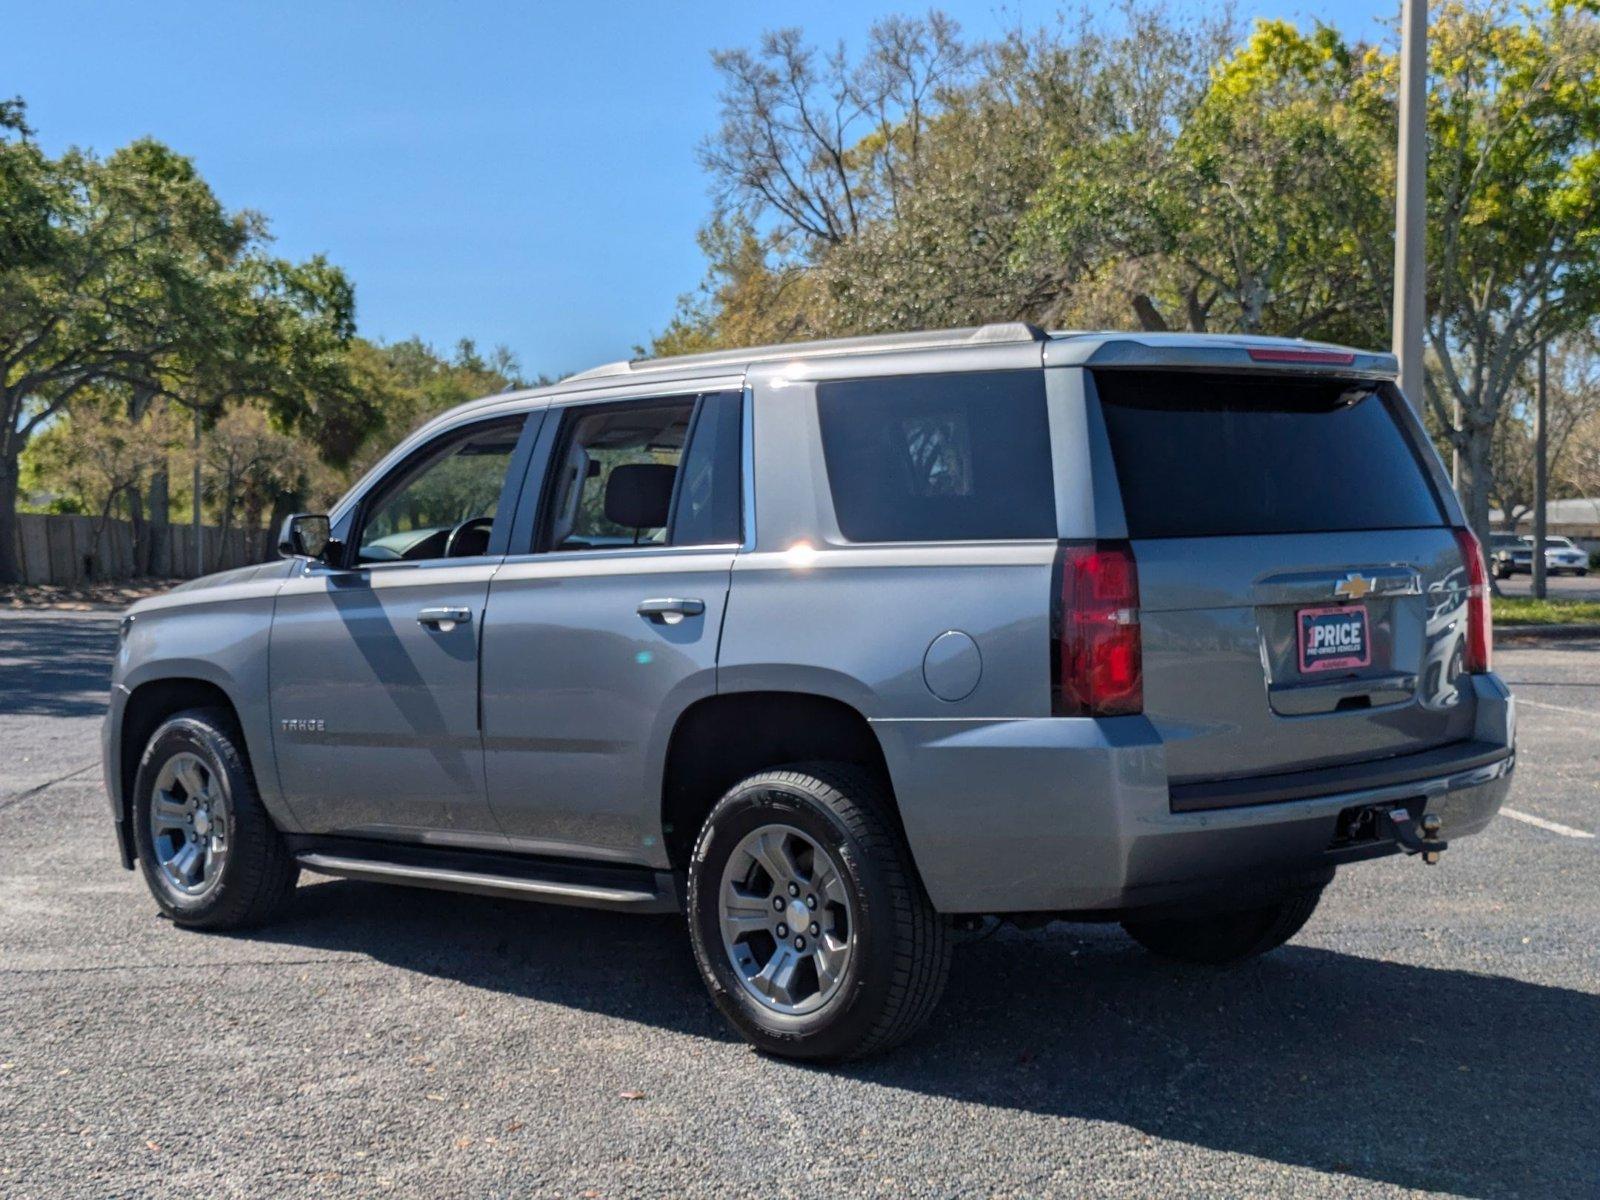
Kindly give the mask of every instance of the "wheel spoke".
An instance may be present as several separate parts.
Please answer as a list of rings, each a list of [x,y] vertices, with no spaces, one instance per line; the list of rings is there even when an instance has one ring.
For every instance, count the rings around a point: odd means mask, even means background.
[[[197,881],[198,869],[201,862],[201,854],[194,842],[184,844],[170,862],[170,866],[176,875],[189,886],[193,886]]]
[[[731,943],[750,933],[767,928],[772,916],[772,909],[765,903],[732,893],[723,903],[721,920],[724,937]]]
[[[791,990],[796,969],[801,956],[786,944],[780,944],[753,982],[762,993],[784,1004],[795,1003]]]
[[[188,823],[188,815],[184,806],[168,792],[158,792],[152,810],[152,825],[158,830],[187,827]]]
[[[830,856],[818,852],[816,860],[817,864],[811,884],[816,891],[827,903],[847,904],[847,895],[843,881]]]
[[[749,848],[749,852],[763,868],[777,888],[795,878],[798,873],[787,848],[787,838],[779,832],[763,831]]]
[[[199,761],[191,757],[179,760],[175,770],[177,780],[183,785],[188,799],[192,801],[202,798],[207,793],[207,780],[201,769]]]
[[[825,992],[835,985],[842,975],[847,961],[847,946],[825,935],[819,942],[814,956],[820,989]]]

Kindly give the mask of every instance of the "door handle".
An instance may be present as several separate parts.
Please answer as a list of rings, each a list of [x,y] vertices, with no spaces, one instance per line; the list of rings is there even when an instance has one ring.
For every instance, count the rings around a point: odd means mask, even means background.
[[[638,614],[656,622],[670,625],[680,623],[685,617],[702,615],[706,607],[703,600],[692,598],[667,598],[648,598],[640,602],[637,608]]]
[[[464,606],[443,606],[424,608],[417,613],[417,622],[424,626],[436,628],[442,632],[450,632],[459,624],[469,623],[471,619],[471,610]]]

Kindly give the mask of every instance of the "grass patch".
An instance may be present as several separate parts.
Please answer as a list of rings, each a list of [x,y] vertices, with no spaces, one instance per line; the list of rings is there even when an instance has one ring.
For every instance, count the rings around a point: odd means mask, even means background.
[[[1587,601],[1556,599],[1541,600],[1525,596],[1493,598],[1493,618],[1497,626],[1585,624],[1600,624],[1600,601]]]

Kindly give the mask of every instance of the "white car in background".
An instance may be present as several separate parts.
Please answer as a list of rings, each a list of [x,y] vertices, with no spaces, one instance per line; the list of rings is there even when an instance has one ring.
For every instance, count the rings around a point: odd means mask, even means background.
[[[1548,574],[1555,575],[1567,572],[1580,576],[1587,575],[1589,567],[1588,554],[1566,537],[1545,537],[1544,542],[1545,567]],[[1533,538],[1525,537],[1520,539],[1520,545],[1512,549],[1508,557],[1496,556],[1496,573],[1502,578],[1519,573],[1532,574]]]

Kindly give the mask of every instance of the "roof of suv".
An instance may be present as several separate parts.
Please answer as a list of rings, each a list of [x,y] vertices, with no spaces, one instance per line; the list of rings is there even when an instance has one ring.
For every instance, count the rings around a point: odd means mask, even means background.
[[[1363,375],[1391,377],[1399,370],[1393,355],[1304,340],[1257,336],[1113,331],[1047,331],[1020,321],[948,330],[884,334],[730,349],[667,358],[622,360],[577,373],[564,382],[605,379],[706,367],[737,367],[768,361],[987,346],[1031,342],[1052,346],[1051,361],[1063,365],[1122,366],[1203,366],[1274,367],[1278,369],[1335,368]]]
[[[467,402],[432,419],[415,432],[422,433],[469,412],[489,410],[523,401],[630,382],[647,384],[656,378],[691,377],[699,373],[730,375],[760,363],[860,355],[989,348],[1029,343],[1039,344],[1044,366],[1241,371],[1254,370],[1326,373],[1370,379],[1393,379],[1399,371],[1394,355],[1299,339],[1226,334],[1160,333],[1129,331],[1048,331],[1020,321],[946,330],[882,334],[731,349],[665,358],[622,360],[581,371],[550,385],[501,393]]]

